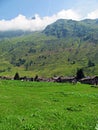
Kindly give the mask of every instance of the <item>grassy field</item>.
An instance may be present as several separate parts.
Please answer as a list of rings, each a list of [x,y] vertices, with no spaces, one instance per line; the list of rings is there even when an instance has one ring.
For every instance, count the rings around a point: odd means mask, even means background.
[[[8,81],[0,80],[0,130],[98,130],[98,88],[94,88],[89,85],[76,84],[76,85],[69,84],[49,83],[24,82],[18,81]]]

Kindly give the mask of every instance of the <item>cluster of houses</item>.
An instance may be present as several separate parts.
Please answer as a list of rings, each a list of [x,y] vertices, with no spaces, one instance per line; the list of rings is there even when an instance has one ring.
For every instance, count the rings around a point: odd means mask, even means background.
[[[14,80],[29,81],[44,82],[54,82],[65,83],[69,82],[70,83],[75,83],[79,82],[85,84],[98,85],[98,76],[88,77],[83,78],[79,80],[78,81],[76,77],[65,77],[61,76],[49,78],[44,78],[36,76],[34,77],[36,78],[29,78],[25,76],[26,77],[21,77],[17,79],[18,78],[13,78],[0,76],[0,79],[9,80]]]

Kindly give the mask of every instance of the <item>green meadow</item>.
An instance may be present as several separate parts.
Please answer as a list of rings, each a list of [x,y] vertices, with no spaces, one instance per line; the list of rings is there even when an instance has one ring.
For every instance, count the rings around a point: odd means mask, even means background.
[[[90,85],[86,85],[78,83],[74,85],[72,84],[66,83],[54,83],[48,82],[50,83],[36,82],[28,82],[5,80],[0,80],[0,130],[98,130],[98,88],[91,87]]]

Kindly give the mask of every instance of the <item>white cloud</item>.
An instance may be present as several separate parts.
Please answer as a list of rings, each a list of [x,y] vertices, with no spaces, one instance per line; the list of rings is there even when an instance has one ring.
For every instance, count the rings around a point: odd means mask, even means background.
[[[57,15],[57,18],[72,19],[75,20],[79,20],[80,19],[80,15],[78,14],[74,11],[70,9],[68,10],[62,10],[61,12],[57,13],[56,17]]]
[[[98,18],[98,10],[94,10],[94,11],[88,14],[87,17],[87,18],[92,19],[94,19]]]
[[[59,19],[67,19],[80,20],[80,18],[81,18],[79,14],[74,11],[70,9],[68,10],[63,10],[59,12],[58,13],[51,16],[50,17],[48,16],[42,18],[38,15],[36,14],[34,18],[33,19],[29,19],[22,15],[21,14],[19,15],[15,18],[11,20],[0,20],[0,31],[13,30],[20,30],[18,29],[22,30],[27,31],[25,30],[35,31],[42,30],[48,25],[54,22]]]

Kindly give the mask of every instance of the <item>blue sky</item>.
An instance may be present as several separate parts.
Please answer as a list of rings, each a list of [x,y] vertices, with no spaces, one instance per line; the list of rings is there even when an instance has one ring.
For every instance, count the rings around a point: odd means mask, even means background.
[[[10,19],[15,17],[19,14],[22,14],[28,17],[30,17],[37,13],[38,14],[41,16],[44,16],[49,15],[49,16],[63,9],[68,9],[73,7],[74,3],[75,2],[78,0],[66,0],[68,1],[64,0],[1,0],[0,9],[0,19]]]
[[[87,13],[94,10],[95,9],[97,9],[98,5],[98,0],[1,0],[0,5],[0,19],[10,19],[15,17],[20,14],[22,14],[28,17],[32,17],[34,14],[38,14],[43,17],[43,16],[47,16],[47,15],[49,16],[54,14],[58,12],[63,9],[67,10],[68,9],[73,9],[79,11],[84,15],[85,12],[85,14]]]
[[[33,26],[37,26],[33,28],[36,28],[38,30],[45,28],[48,24],[50,24],[60,18],[71,19],[78,20],[88,18],[95,19],[93,18],[98,18],[98,0],[0,0],[0,30],[13,29],[15,29],[14,24],[17,25],[17,28],[19,25],[21,30],[23,28],[27,30],[29,30],[31,24]],[[36,18],[31,21],[30,22],[30,18],[35,17]],[[29,26],[25,28],[24,28],[27,24],[29,24]],[[24,25],[24,26],[22,25],[21,20],[23,21]],[[38,26],[41,25],[41,27]],[[36,25],[35,24],[36,22]]]

